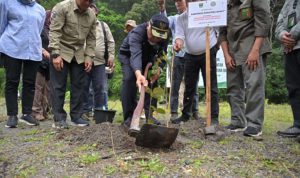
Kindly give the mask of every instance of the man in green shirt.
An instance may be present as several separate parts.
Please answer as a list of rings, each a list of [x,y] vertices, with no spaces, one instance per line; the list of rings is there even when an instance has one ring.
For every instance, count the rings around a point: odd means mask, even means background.
[[[72,123],[78,126],[86,126],[90,124],[87,121],[81,118],[82,112],[82,97],[85,78],[85,72],[91,71],[93,59],[95,55],[96,37],[96,18],[93,12],[89,7],[92,2],[91,0],[64,0],[55,6],[52,11],[52,18],[49,35],[50,41],[49,47],[51,51],[51,62],[50,69],[51,91],[51,96],[53,105],[54,121],[53,127],[58,128],[68,128],[66,121],[67,114],[64,108],[63,110],[66,87],[68,73],[70,73],[71,87],[70,110],[70,114]]]
[[[292,126],[284,130],[276,132],[279,135],[285,137],[299,137],[299,143],[300,141],[300,77],[299,79],[300,73],[300,0],[287,0],[282,8],[278,18],[277,25],[275,32],[276,37],[281,43],[284,54],[285,66],[284,64],[285,72],[285,76],[286,84],[288,92],[288,97],[293,113],[294,121]]]
[[[265,82],[265,70],[267,54],[271,52],[271,46],[268,38],[271,26],[270,9],[268,0],[229,0],[228,17],[228,22],[227,27],[220,28],[220,41],[224,54],[227,70],[227,83],[228,87],[227,92],[229,103],[231,107],[231,124],[226,128],[232,131],[244,131],[244,136],[258,136],[262,134],[262,128],[264,117]]]

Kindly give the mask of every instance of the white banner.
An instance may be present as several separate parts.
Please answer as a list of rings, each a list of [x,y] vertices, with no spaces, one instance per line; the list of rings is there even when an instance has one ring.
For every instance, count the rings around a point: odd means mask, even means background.
[[[227,75],[226,73],[227,71],[225,63],[225,60],[222,49],[220,48],[217,53],[216,57],[217,67],[217,72],[218,88],[227,88]],[[172,45],[169,45],[167,54],[169,62],[169,65],[167,65],[166,78],[166,87],[169,88],[170,88],[170,71],[172,56]],[[200,71],[199,74],[199,78],[198,87],[204,88],[204,85],[201,72],[203,71]]]
[[[190,28],[203,27],[211,27],[226,26],[227,24],[227,0],[205,0],[207,1],[203,1],[193,2],[189,3],[188,12],[188,27]]]

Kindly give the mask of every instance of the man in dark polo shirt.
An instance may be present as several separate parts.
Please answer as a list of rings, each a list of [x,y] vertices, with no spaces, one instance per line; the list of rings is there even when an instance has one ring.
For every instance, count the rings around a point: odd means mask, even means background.
[[[152,62],[153,63],[157,55],[161,54],[161,51],[166,51],[168,43],[168,39],[169,25],[168,19],[163,15],[158,14],[153,16],[150,21],[139,25],[131,31],[128,35],[124,40],[120,48],[120,52],[119,57],[122,67],[123,76],[122,91],[121,95],[124,121],[124,126],[129,126],[131,122],[132,116],[137,104],[136,99],[137,87],[139,88],[143,85],[148,87],[148,80],[143,76],[143,72],[148,62]],[[150,111],[150,98],[149,94],[146,94],[145,99],[145,114],[147,119],[152,119],[155,124],[159,124],[159,121],[153,118],[152,114]],[[163,61],[159,66],[156,74],[151,78],[150,82],[152,86],[149,87],[153,88],[156,86],[156,82],[165,64]],[[157,102],[155,99],[151,99],[151,104],[155,107]]]

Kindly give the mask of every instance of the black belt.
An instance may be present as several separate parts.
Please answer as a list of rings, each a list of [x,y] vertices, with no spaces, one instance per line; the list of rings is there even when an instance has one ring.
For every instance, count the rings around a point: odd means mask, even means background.
[[[130,51],[120,51],[120,54],[128,56],[130,56]]]

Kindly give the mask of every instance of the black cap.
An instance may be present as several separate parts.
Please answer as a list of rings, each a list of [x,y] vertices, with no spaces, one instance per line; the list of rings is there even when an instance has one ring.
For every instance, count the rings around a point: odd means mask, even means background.
[[[151,29],[153,36],[158,37],[163,39],[167,39],[168,35],[169,27],[169,22],[167,17],[163,15],[159,14],[155,14],[157,15],[153,15],[150,21],[151,26],[152,30]]]

